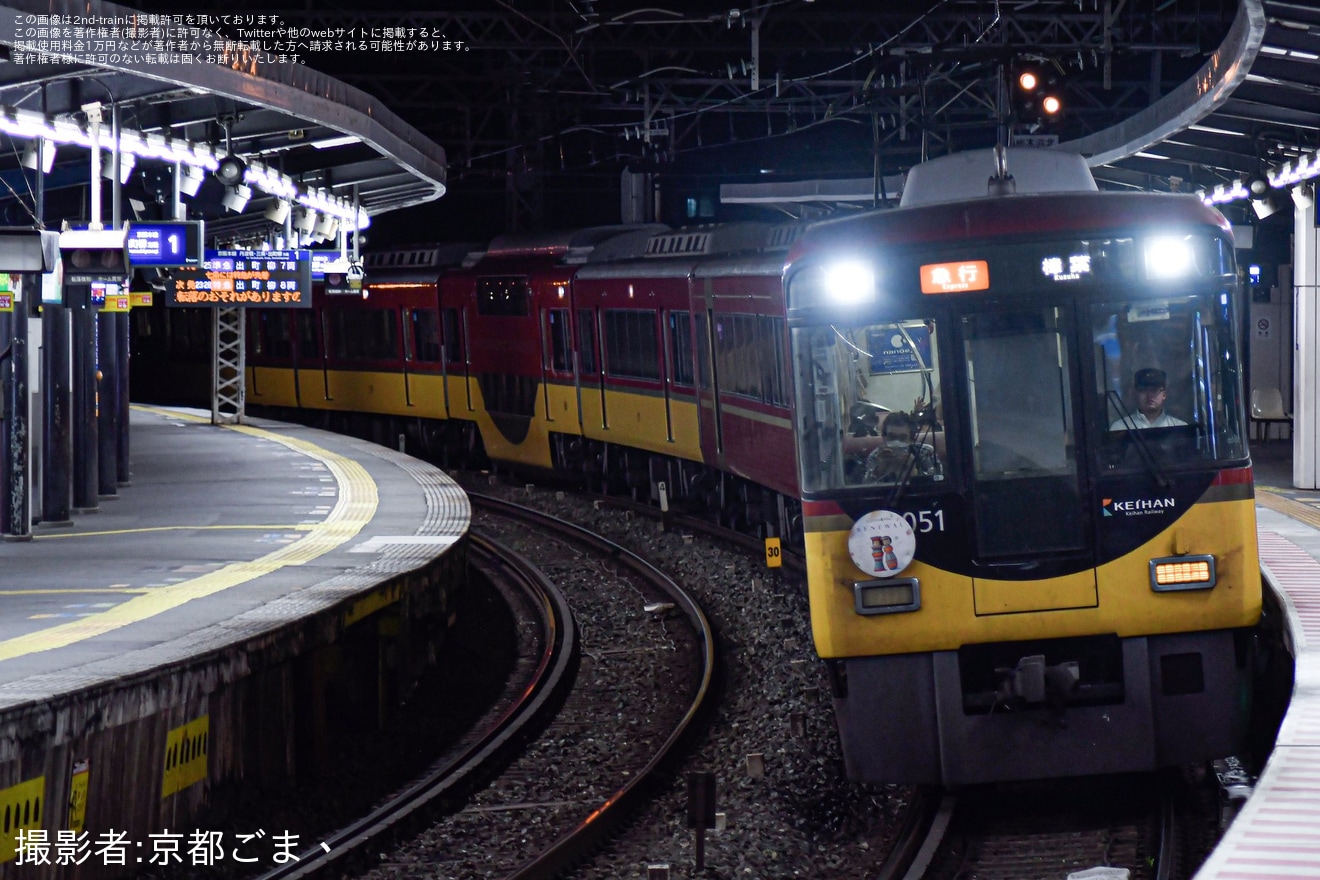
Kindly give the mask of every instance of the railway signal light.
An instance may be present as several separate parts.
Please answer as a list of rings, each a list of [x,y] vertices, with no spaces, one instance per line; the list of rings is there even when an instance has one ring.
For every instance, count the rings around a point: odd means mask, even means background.
[[[1057,76],[1047,69],[1034,66],[1020,67],[1014,80],[1013,95],[1013,110],[1016,123],[1030,132],[1034,132],[1043,125],[1057,119],[1064,109]]]

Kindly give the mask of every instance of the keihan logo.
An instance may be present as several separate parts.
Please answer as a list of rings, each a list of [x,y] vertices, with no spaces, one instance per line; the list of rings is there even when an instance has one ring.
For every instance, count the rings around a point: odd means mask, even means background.
[[[1102,499],[1102,516],[1111,517],[1117,515],[1129,516],[1138,515],[1161,514],[1177,505],[1173,497],[1162,498],[1127,500]]]

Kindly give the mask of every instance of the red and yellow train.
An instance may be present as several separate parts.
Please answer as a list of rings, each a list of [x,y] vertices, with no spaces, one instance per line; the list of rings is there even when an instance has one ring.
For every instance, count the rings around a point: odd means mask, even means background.
[[[1232,238],[1223,217],[1191,196],[1099,193],[1079,157],[1015,154],[1017,187],[987,155],[953,156],[912,170],[901,208],[808,225],[729,224],[687,229],[604,227],[557,235],[498,238],[485,248],[435,247],[371,255],[362,296],[316,296],[309,311],[248,311],[248,404],[323,414],[325,423],[436,455],[479,451],[498,464],[575,475],[595,488],[702,506],[728,522],[805,548],[816,650],[828,666],[849,775],[863,781],[960,783],[1146,769],[1233,754],[1245,739],[1261,593],[1239,359],[1240,305]],[[1161,396],[1133,387],[1158,378]]]

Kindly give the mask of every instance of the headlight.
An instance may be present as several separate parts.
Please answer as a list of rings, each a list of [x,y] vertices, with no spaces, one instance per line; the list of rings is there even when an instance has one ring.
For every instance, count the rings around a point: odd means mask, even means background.
[[[1196,254],[1196,240],[1189,236],[1183,237],[1166,236],[1146,240],[1144,248],[1146,275],[1147,279],[1174,279],[1187,277],[1198,273]]]
[[[853,308],[874,303],[877,296],[877,280],[874,268],[863,260],[842,260],[835,262],[811,266],[795,274],[789,281],[788,290],[789,307],[793,309],[826,308]]]
[[[853,305],[875,301],[875,281],[874,274],[870,267],[859,261],[851,261],[826,266],[826,294],[837,305]]]

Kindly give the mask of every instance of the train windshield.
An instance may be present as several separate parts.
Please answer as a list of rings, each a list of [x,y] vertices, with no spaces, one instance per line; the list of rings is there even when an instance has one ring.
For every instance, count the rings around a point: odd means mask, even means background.
[[[940,413],[940,376],[937,357],[937,330],[933,319],[915,318],[860,326],[814,326],[793,329],[794,370],[799,411],[798,437],[802,489],[812,491],[868,486],[931,485],[944,480],[946,456]]]
[[[1095,304],[1091,308],[1091,333],[1095,363],[1095,400],[1092,407],[1100,418],[1102,470],[1178,467],[1207,461],[1241,459],[1246,455],[1235,341],[1235,322],[1229,294],[1219,293]]]
[[[980,558],[1081,550],[1086,544],[1085,522],[1076,450],[1071,311],[1057,306],[1016,310],[995,310],[962,317],[961,330],[966,367],[968,431],[972,453],[977,551]],[[1022,528],[1021,511],[1034,511],[1031,528]]]

